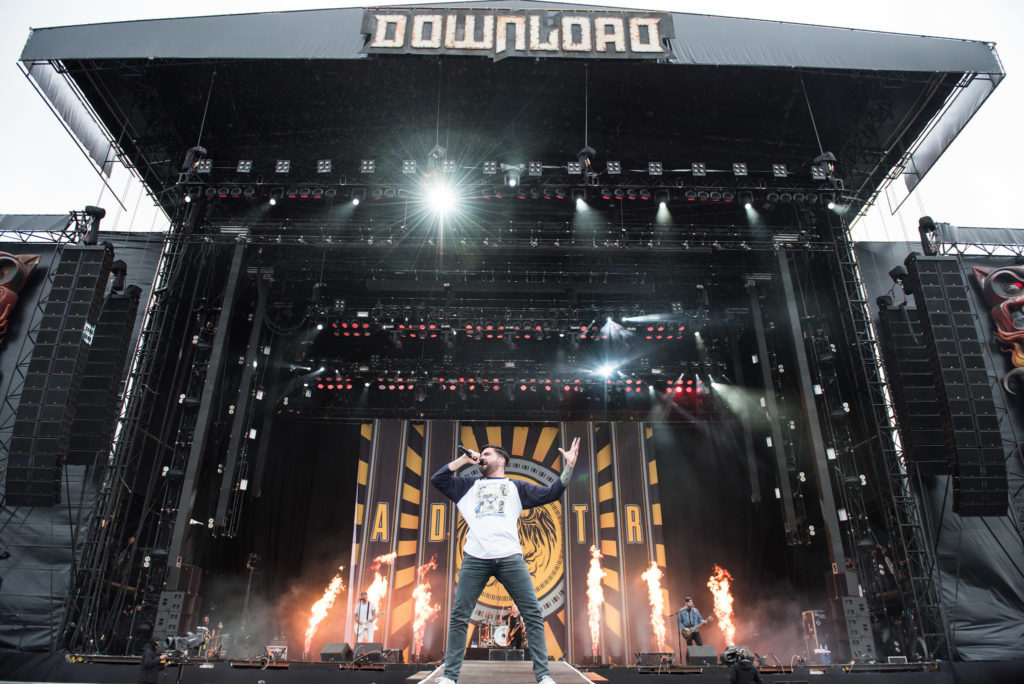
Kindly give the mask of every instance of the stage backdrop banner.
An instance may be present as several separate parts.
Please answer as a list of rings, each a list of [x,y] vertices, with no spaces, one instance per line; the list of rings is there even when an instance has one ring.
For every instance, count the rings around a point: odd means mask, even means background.
[[[629,652],[660,649],[652,634],[650,590],[641,576],[655,562],[665,573],[656,460],[650,450],[651,429],[639,423],[500,424],[382,420],[363,426],[363,445],[358,473],[349,613],[360,590],[383,595],[375,638],[391,649],[402,649],[409,660],[441,657],[445,646],[445,636],[467,528],[453,503],[428,484],[430,475],[454,459],[458,443],[479,452],[486,444],[500,445],[512,455],[505,469],[508,477],[548,487],[560,477],[563,464],[559,449],[567,449],[575,437],[581,438],[580,456],[567,491],[560,500],[524,512],[520,520],[520,538],[544,617],[548,652],[552,657],[620,664],[630,663]],[[512,603],[503,587],[492,579],[475,607],[467,643],[492,647],[488,626]],[[599,577],[604,600],[588,599],[588,576]],[[469,466],[459,476],[480,476],[479,466]],[[665,620],[668,635],[675,635],[671,621]],[[662,605],[669,605],[666,592],[662,591]]]

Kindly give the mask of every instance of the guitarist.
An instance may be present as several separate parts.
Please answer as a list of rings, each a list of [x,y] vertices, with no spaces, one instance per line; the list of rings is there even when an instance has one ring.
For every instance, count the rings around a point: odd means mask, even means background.
[[[524,625],[517,605],[514,602],[510,607],[506,622],[508,629],[508,647],[516,649],[524,649],[525,632]]]
[[[355,619],[355,631],[357,643],[370,643],[374,641],[375,623],[377,616],[377,608],[373,603],[369,602],[367,592],[362,592],[354,613]]]
[[[685,607],[679,611],[678,618],[678,625],[686,642],[687,646],[695,645],[702,646],[702,640],[699,630],[700,626],[707,623],[695,607],[691,596],[685,597]]]

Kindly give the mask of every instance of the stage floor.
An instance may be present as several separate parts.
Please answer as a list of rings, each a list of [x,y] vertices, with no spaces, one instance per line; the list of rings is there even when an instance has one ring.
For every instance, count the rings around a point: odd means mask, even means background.
[[[293,662],[267,665],[258,662],[236,661],[193,662],[169,666],[161,675],[161,684],[277,684],[434,684],[442,674],[442,668],[413,664],[390,664],[354,669],[351,664]],[[1019,684],[1024,680],[1024,661],[1014,662],[927,663],[899,667],[858,665],[785,669],[765,667],[762,671],[764,682],[779,684],[853,684],[859,681],[871,684]],[[123,658],[116,659],[62,654],[44,654],[0,651],[0,682],[69,682],[105,684],[137,681],[139,659]],[[665,669],[628,667],[584,669],[562,662],[551,662],[551,673],[557,684],[722,684],[729,680],[729,667],[720,665],[701,668],[674,667]],[[458,684],[534,684],[531,661],[465,661]]]

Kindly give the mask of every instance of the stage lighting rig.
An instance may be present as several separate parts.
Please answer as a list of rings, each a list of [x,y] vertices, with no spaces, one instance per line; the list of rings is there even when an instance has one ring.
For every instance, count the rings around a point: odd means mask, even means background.
[[[826,151],[814,158],[811,170],[811,179],[820,181],[832,178],[836,167],[836,157],[831,151]]]
[[[512,165],[501,163],[499,168],[504,172],[506,185],[510,187],[517,187],[519,184],[522,172],[525,168],[523,164]]]
[[[84,239],[84,244],[89,245],[96,245],[98,240],[98,234],[100,222],[106,215],[105,209],[100,207],[90,205],[85,207],[84,212],[90,221],[88,231]]]

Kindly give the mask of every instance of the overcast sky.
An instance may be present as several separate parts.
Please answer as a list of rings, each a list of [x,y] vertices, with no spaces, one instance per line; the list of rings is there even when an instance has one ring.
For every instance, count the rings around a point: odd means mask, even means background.
[[[857,0],[847,3],[826,0],[769,2],[744,0],[698,1],[694,0],[649,0],[645,2],[617,2],[612,6],[744,17],[979,40],[993,42],[1008,75],[898,213],[892,214],[884,196],[853,234],[858,239],[917,240],[917,218],[922,215],[961,226],[1024,227],[1016,215],[1016,198],[1024,180],[1024,135],[1020,132],[1024,98],[1020,74],[1024,67],[1024,3],[1019,0]],[[16,64],[31,28],[151,18],[371,5],[364,2],[271,2],[264,0],[179,0],[172,2],[109,0],[36,0],[32,2],[0,1],[0,94],[0,133],[3,143],[3,165],[0,171],[0,214],[59,214],[95,203],[108,209],[105,230],[159,230],[167,225],[147,197],[130,183],[126,172],[115,173],[110,183],[126,207],[122,209]],[[375,4],[453,4],[436,1],[427,3],[379,3]],[[564,0],[561,4],[600,4]]]

